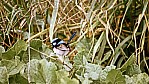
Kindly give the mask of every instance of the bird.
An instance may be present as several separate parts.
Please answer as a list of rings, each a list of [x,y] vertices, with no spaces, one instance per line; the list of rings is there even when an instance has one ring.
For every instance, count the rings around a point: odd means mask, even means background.
[[[63,67],[64,67],[66,71],[71,71],[72,67],[73,68],[71,63],[70,63],[64,59],[65,57],[70,51],[71,50],[69,45],[71,41],[74,37],[76,34],[76,32],[74,32],[70,38],[67,42],[67,43],[62,40],[63,39],[56,38],[52,40],[52,45],[53,51],[56,55],[57,57],[58,55],[58,60],[59,60],[63,63]]]
[[[59,56],[64,56],[68,55],[68,54],[70,51],[70,45],[69,47],[70,42],[74,37],[76,34],[76,32],[74,32],[70,38],[67,42],[67,43],[62,40],[63,39],[56,38],[52,40],[52,47],[55,54]]]
[[[59,56],[65,56],[70,52],[70,48],[69,45],[62,40],[58,38],[54,38],[56,39],[53,39],[52,43],[52,47],[55,54]]]

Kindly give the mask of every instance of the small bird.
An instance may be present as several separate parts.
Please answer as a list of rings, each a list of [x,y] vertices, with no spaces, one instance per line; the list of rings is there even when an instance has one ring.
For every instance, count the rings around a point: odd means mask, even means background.
[[[53,39],[52,43],[52,47],[54,52],[58,57],[58,59],[62,62],[63,62],[64,65],[62,66],[68,71],[69,71],[73,68],[71,63],[67,62],[69,61],[64,60],[65,56],[70,52],[70,47],[69,46],[70,42],[74,37],[76,34],[76,32],[74,32],[70,38],[67,42],[68,43],[65,42],[61,39],[57,38]],[[67,65],[67,66],[66,67],[66,65]]]
[[[74,37],[76,34],[76,32],[74,32],[70,38],[67,43],[65,42],[61,39],[57,38],[53,39],[52,43],[52,47],[55,54],[56,52],[56,55],[61,56],[66,56],[70,51],[70,47],[69,46],[70,42]]]
[[[55,54],[61,56],[65,56],[70,52],[70,48],[69,45],[62,40],[58,38],[55,38],[52,42],[52,46],[54,53],[57,53]]]

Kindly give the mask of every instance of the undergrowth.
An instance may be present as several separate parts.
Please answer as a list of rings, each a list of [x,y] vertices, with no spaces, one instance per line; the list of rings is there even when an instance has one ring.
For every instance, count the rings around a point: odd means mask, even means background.
[[[59,0],[1,0],[0,3],[0,83],[3,84],[29,84],[27,83],[34,84],[148,84],[149,82],[149,67],[148,69],[149,61],[148,31],[149,27],[149,9],[148,0]],[[67,63],[65,65],[61,62],[57,60],[57,57],[53,53],[51,45],[52,38],[59,38],[67,41],[73,33],[73,32],[77,32],[76,37],[71,41],[70,48],[71,46],[71,51],[66,58]],[[72,66],[71,72],[66,70],[65,66]]]

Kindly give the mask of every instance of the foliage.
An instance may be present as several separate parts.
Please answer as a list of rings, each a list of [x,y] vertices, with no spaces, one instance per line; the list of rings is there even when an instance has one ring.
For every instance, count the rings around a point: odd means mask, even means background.
[[[45,84],[88,84],[148,84],[149,82],[149,65],[149,56],[149,36],[148,32],[149,26],[149,7],[148,0],[0,0],[0,83],[3,84],[26,84],[30,83]],[[68,55],[66,65],[56,59],[58,57],[53,54],[52,48],[50,44],[51,40],[56,37],[60,38],[66,41],[69,39],[73,32],[78,32],[70,45],[71,51]],[[68,68],[72,70],[68,72]]]

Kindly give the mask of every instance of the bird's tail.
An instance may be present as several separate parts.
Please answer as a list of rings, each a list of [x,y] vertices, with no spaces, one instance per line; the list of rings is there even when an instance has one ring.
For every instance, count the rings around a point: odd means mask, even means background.
[[[68,41],[67,44],[69,44],[76,34],[76,32],[74,32]]]

